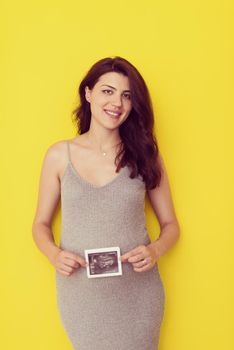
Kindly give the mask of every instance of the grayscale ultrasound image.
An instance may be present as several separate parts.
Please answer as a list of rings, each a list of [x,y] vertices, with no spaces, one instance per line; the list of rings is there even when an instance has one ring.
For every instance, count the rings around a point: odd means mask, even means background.
[[[117,252],[104,252],[102,253],[92,253],[88,255],[90,272],[91,275],[109,273],[118,272],[118,261]]]

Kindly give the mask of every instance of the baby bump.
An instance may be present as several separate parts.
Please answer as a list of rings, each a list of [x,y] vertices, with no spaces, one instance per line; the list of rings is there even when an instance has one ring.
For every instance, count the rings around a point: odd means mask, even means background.
[[[84,315],[89,307],[97,312],[108,305],[114,313],[118,314],[121,308],[131,308],[135,310],[140,310],[142,316],[147,317],[158,322],[162,319],[164,311],[165,294],[163,284],[158,269],[156,265],[150,270],[143,272],[135,272],[130,263],[122,263],[122,275],[99,278],[93,278],[89,279],[87,276],[86,268],[81,267],[76,270],[70,276],[66,276],[56,271],[56,280],[57,300],[60,311],[64,317],[75,312],[80,315]]]

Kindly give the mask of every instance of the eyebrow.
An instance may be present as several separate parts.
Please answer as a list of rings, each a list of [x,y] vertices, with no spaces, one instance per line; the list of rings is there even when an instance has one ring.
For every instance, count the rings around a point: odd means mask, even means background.
[[[115,90],[118,90],[116,88],[106,84],[104,84],[100,86],[107,86]],[[123,92],[130,92],[130,90],[123,90]]]

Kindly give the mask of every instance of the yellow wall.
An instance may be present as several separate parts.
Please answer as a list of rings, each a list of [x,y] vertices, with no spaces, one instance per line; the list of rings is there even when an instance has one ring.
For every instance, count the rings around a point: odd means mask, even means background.
[[[229,350],[234,348],[233,331],[234,298],[233,249],[234,238],[233,221],[234,180],[233,161],[233,48],[233,29],[231,25],[233,10],[232,1],[155,1],[151,0],[139,1],[69,1],[57,0],[15,1],[10,0],[2,3],[0,24],[3,37],[1,44],[1,148],[1,273],[2,277],[1,298],[1,348],[5,350],[23,349],[28,350],[67,350],[72,349],[60,322],[55,299],[55,270],[36,247],[32,239],[31,226],[36,206],[39,176],[43,157],[47,147],[56,141],[74,136],[75,129],[71,121],[71,112],[76,102],[76,92],[81,78],[95,61],[107,56],[120,55],[131,61],[140,71],[148,84],[153,100],[158,140],[168,171],[176,211],[181,227],[181,240],[158,262],[166,293],[165,315],[161,331],[160,350]],[[146,210],[148,227],[152,240],[158,236],[159,225],[147,201]],[[53,227],[58,243],[60,224],[59,209]]]

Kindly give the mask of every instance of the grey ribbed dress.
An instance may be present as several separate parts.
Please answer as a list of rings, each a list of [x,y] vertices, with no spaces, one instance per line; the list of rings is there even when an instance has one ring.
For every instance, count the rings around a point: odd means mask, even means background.
[[[164,314],[165,293],[157,265],[145,272],[135,272],[131,263],[125,262],[122,266],[122,275],[99,278],[88,278],[86,268],[82,267],[78,268],[70,276],[66,276],[56,271],[56,285],[57,303],[62,324],[72,345],[75,350],[157,350],[160,332],[160,328]],[[61,203],[62,229],[60,243],[60,247],[85,257],[84,250],[89,249],[119,246],[121,255],[142,244],[146,245],[150,243],[149,236],[145,224],[144,204],[145,200],[145,185],[140,175],[132,180],[129,176],[130,170],[126,165],[113,180],[102,186],[96,187],[81,177],[71,162],[69,142],[67,140],[68,152],[68,163],[61,181]]]

